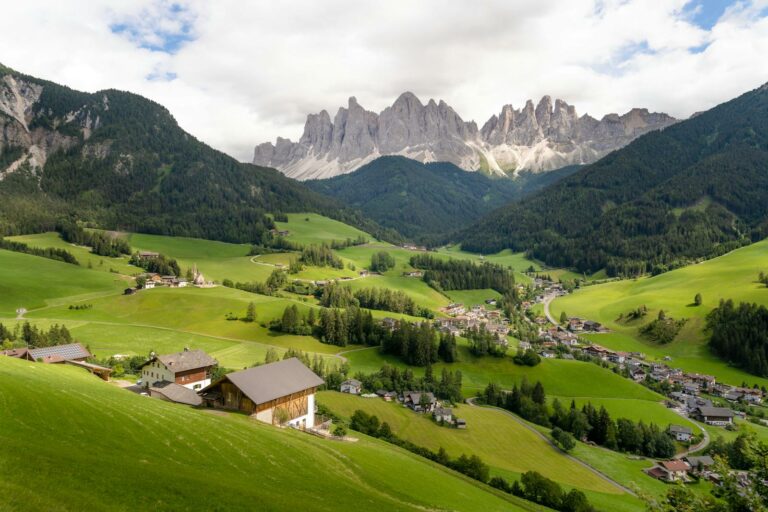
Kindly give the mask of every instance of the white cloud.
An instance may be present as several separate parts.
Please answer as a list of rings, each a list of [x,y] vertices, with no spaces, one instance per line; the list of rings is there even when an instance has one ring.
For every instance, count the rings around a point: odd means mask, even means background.
[[[253,145],[279,136],[299,137],[306,113],[327,109],[332,115],[352,94],[368,109],[380,111],[406,89],[424,98],[443,98],[465,118],[482,123],[506,103],[519,105],[548,93],[576,105],[578,112],[597,116],[638,106],[682,117],[717,104],[768,81],[764,60],[768,52],[768,0],[734,3],[710,30],[699,27],[691,20],[700,7],[688,0],[536,0],[465,2],[391,0],[387,2],[288,0],[273,2],[131,0],[74,2],[46,0],[8,4],[0,21],[0,62],[16,69],[87,91],[112,87],[137,92],[167,106],[183,127],[204,141],[245,161],[250,158]]]

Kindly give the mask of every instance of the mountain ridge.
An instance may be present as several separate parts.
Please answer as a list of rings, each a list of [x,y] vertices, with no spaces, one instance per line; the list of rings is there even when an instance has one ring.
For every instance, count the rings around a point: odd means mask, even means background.
[[[651,132],[555,184],[516,204],[500,208],[466,230],[459,237],[465,249],[483,252],[495,252],[504,248],[529,251],[531,255],[552,265],[572,267],[585,272],[606,268],[610,275],[635,275],[648,272],[660,272],[706,257],[714,256],[768,235],[768,89],[765,85],[661,131]]]
[[[394,236],[331,199],[316,193],[275,170],[239,162],[201,142],[180,128],[168,110],[161,105],[133,93],[109,89],[92,93],[82,92],[0,66],[0,235],[53,230],[63,219],[80,221],[105,228],[246,243],[267,243],[273,222],[268,213],[309,211],[324,214],[357,225],[382,236]]]
[[[328,178],[353,171],[381,156],[400,155],[425,163],[440,161],[450,162],[465,170],[479,170],[502,176],[526,170],[536,172],[552,170],[569,165],[590,163],[645,133],[671,125],[678,120],[667,115],[636,108],[622,115],[609,114],[598,120],[586,114],[578,116],[574,107],[559,99],[553,103],[550,96],[544,96],[535,107],[530,99],[521,110],[505,105],[499,115],[493,115],[480,130],[474,121],[464,121],[455,110],[444,101],[431,99],[424,105],[414,93],[405,92],[379,114],[364,109],[354,96],[349,99],[347,107],[340,107],[332,121],[327,110],[308,115],[302,136],[296,143],[278,136],[275,144],[268,142],[257,145],[254,150],[254,164],[274,167],[289,176],[301,180]]]

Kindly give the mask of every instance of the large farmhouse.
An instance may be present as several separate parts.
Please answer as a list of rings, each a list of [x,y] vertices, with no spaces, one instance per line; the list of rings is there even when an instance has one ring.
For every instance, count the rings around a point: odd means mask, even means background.
[[[163,382],[175,383],[193,390],[200,390],[211,383],[210,374],[211,369],[219,363],[202,350],[190,350],[186,349],[182,352],[165,355],[153,355],[142,367],[142,383],[145,388],[153,387],[157,384]]]
[[[210,407],[222,408],[242,411],[263,422],[274,424],[285,424],[305,428],[314,428],[315,390],[325,382],[304,365],[296,357],[281,361],[228,374],[206,388],[201,393],[205,404]]]

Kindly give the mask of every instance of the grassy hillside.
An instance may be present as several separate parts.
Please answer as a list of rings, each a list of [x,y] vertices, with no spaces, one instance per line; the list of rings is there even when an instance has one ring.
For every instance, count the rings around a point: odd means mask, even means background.
[[[329,442],[297,432],[277,429],[237,415],[208,413],[136,395],[103,382],[77,368],[57,365],[45,365],[0,358],[0,465],[8,469],[0,483],[3,500],[2,509],[23,511],[100,509],[121,510],[151,509],[156,510],[252,510],[257,503],[260,510],[358,510],[362,508],[385,510],[453,509],[458,510],[522,510],[519,506],[485,488],[384,443],[365,438],[356,443]],[[46,482],[43,488],[30,482]]]
[[[287,230],[291,233],[285,239],[303,245],[329,243],[334,240],[341,241],[351,238],[355,239],[359,236],[363,236],[371,241],[372,237],[363,231],[338,221],[312,213],[293,213],[288,215],[288,222],[275,222],[278,230]]]
[[[710,353],[706,345],[706,336],[702,331],[705,316],[723,299],[768,304],[768,288],[757,282],[758,273],[765,270],[768,241],[762,241],[717,258],[652,277],[614,282],[582,288],[571,295],[555,300],[552,305],[552,312],[557,317],[563,311],[572,316],[578,316],[602,322],[615,332],[590,336],[593,341],[615,349],[644,352],[651,358],[658,359],[668,355],[672,357],[672,364],[687,370],[713,374],[720,379],[737,385],[744,381],[768,386],[768,379],[761,379],[729,366]],[[673,318],[688,318],[687,323],[672,343],[665,345],[658,345],[640,336],[639,327],[657,317],[660,308]],[[645,304],[650,309],[645,319],[631,322],[617,321],[618,316]],[[694,296],[700,292],[704,301],[701,306],[694,306]]]
[[[319,392],[318,401],[343,417],[350,418],[356,409],[361,409],[389,423],[395,433],[418,445],[425,446],[435,451],[442,447],[454,458],[463,453],[475,453],[493,468],[518,473],[533,470],[566,485],[612,494],[622,494],[617,488],[564,456],[534,433],[514,421],[508,421],[496,411],[464,405],[454,409],[454,414],[467,421],[468,428],[464,430],[441,427],[426,416],[417,414],[397,403],[389,403],[379,399],[368,399],[333,391]]]
[[[115,258],[100,256],[92,253],[89,247],[78,246],[65,241],[61,237],[57,232],[47,232],[45,233],[7,237],[6,238],[10,240],[23,243],[31,247],[64,249],[73,254],[81,266],[107,272],[114,271],[127,275],[132,275],[143,271],[139,268],[128,264],[129,256]]]
[[[428,237],[448,233],[467,225],[486,213],[509,202],[520,195],[520,185],[516,181],[505,179],[495,179],[478,172],[468,172],[450,163],[440,162],[426,164],[400,156],[383,156],[350,173],[324,180],[307,181],[307,186],[362,211],[368,217],[387,227],[394,228],[407,237]]]
[[[0,316],[15,316],[15,310],[20,307],[29,309],[42,307],[60,302],[65,297],[75,296],[82,299],[97,296],[104,293],[119,293],[126,285],[126,281],[118,275],[108,273],[91,271],[83,267],[34,256],[7,251],[0,249]]]

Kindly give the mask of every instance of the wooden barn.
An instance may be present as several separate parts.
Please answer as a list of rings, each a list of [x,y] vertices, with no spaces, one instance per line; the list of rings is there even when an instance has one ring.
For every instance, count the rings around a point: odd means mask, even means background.
[[[315,390],[325,382],[296,358],[281,361],[228,374],[200,392],[206,406],[241,411],[252,416],[261,421],[272,424],[286,424],[303,428],[314,428]]]

